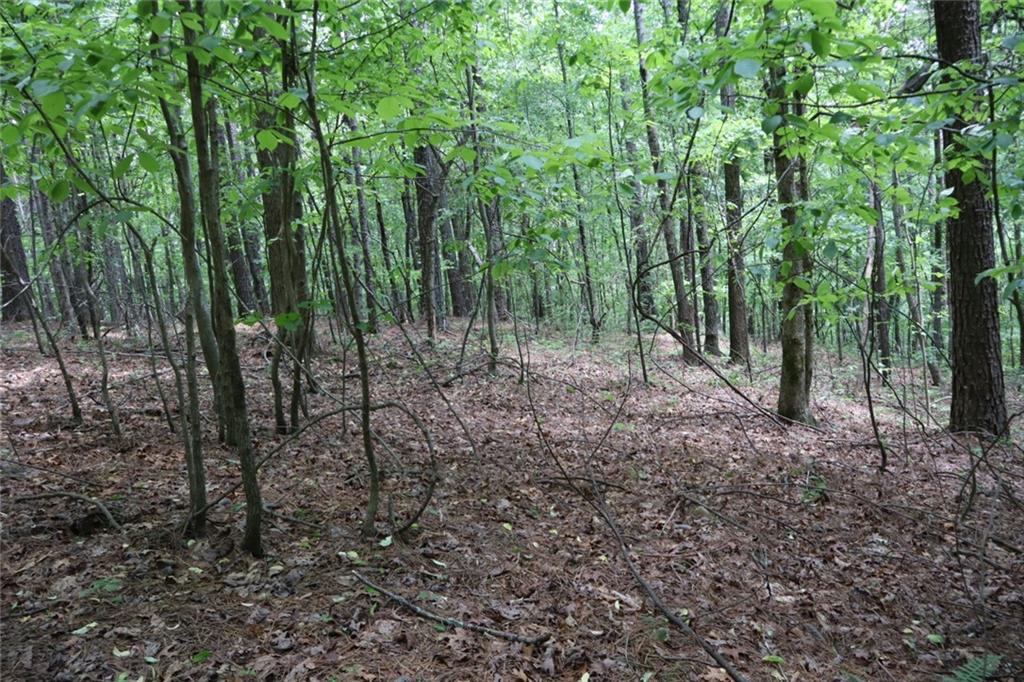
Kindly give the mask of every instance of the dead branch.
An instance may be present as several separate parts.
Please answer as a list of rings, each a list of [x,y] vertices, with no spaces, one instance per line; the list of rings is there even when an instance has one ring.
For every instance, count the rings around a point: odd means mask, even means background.
[[[64,491],[51,491],[42,493],[15,498],[15,502],[20,502],[51,498],[56,497],[65,497],[75,499],[92,505],[98,508],[103,515],[110,526],[119,532],[124,531],[122,527],[115,519],[107,507],[99,500],[75,493]]]
[[[517,634],[438,615],[419,606],[399,595],[389,591],[367,579],[354,569],[351,573],[363,584],[381,593],[413,613],[424,618],[453,627],[477,632],[508,641],[531,645],[538,645],[550,639],[550,634],[546,634],[530,637]]]

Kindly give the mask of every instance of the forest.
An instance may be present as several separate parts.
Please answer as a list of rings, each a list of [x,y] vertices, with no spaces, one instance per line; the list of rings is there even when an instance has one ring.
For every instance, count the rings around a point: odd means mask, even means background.
[[[9,680],[558,680],[839,681],[1024,679],[1024,134],[1024,0],[0,0],[0,475],[0,675]]]

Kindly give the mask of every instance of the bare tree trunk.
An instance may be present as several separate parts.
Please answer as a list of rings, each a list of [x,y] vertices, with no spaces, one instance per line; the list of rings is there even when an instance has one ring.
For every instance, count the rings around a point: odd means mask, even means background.
[[[893,226],[897,242],[895,253],[898,267],[903,276],[907,304],[913,330],[914,344],[924,357],[932,384],[937,385],[939,381],[938,366],[929,355],[926,345],[926,330],[919,296],[920,286],[915,246],[911,245],[912,266],[908,268],[904,254],[903,246],[906,241],[903,206],[898,197],[894,197],[892,206]],[[893,169],[892,176],[893,188],[901,187],[898,172]]]
[[[0,204],[0,253],[2,260],[2,317],[3,321],[19,321],[30,320],[32,316],[31,309],[27,262],[22,240],[21,227],[13,200],[5,195]],[[0,186],[7,184],[7,178],[2,159],[0,159]]]
[[[1003,435],[1008,426],[1000,342],[998,298],[995,278],[985,277],[976,282],[979,274],[995,265],[992,223],[992,206],[981,173],[967,181],[961,168],[947,166],[944,186],[953,188],[952,197],[958,202],[955,214],[947,219],[947,228],[950,265],[950,299],[952,318],[952,343],[951,354],[953,373],[950,429],[954,431],[983,431],[998,435]],[[980,2],[973,0],[946,2],[936,0],[933,4],[938,54],[945,65],[965,62],[982,63],[984,59],[980,31]],[[961,139],[962,131],[977,116],[978,98],[963,90],[961,109],[944,132],[944,152],[948,162],[967,157],[987,170],[989,164],[983,155],[968,151]]]
[[[873,228],[869,249],[871,250],[869,277],[870,285],[868,323],[871,329],[871,349],[877,348],[880,368],[885,375],[891,367],[892,355],[889,332],[890,312],[888,299],[886,295],[885,237],[883,207],[880,190],[875,182],[870,183],[871,200],[877,215]]]
[[[444,174],[437,151],[430,145],[419,145],[413,150],[414,161],[424,172],[415,179],[417,226],[421,275],[421,307],[426,324],[428,339],[432,342],[436,340],[437,313],[435,283],[435,249],[437,236],[436,221],[437,214],[441,206],[444,181]]]
[[[398,288],[392,255],[390,250],[388,236],[382,206],[379,198],[375,198],[375,207],[382,253],[389,290],[391,311],[399,323],[404,322],[407,318],[407,313]]]
[[[255,556],[263,555],[261,531],[262,502],[252,444],[244,384],[238,352],[229,291],[229,284],[226,263],[226,247],[220,222],[219,198],[220,174],[217,139],[214,133],[217,125],[216,100],[212,95],[205,103],[202,89],[203,75],[194,51],[189,51],[186,56],[188,89],[199,170],[200,201],[203,221],[210,245],[212,274],[213,316],[220,355],[224,406],[229,442],[234,445],[240,464],[246,511],[245,529],[241,546]],[[183,25],[184,41],[188,49],[196,44],[196,33],[187,25]],[[190,12],[193,8],[189,1],[183,5]],[[194,9],[201,15],[203,7],[196,5]]]
[[[648,90],[649,78],[645,61],[641,51],[638,60],[639,77],[644,115],[646,122],[647,140],[652,163],[652,172],[657,177],[656,184],[660,206],[659,227],[665,243],[673,285],[677,328],[683,340],[683,358],[688,364],[697,362],[695,351],[696,347],[695,331],[691,325],[692,315],[686,293],[686,285],[678,242],[672,226],[672,204],[667,182],[662,174],[664,166],[657,128],[653,118],[653,111]],[[633,0],[634,21],[637,45],[641,46],[647,41],[643,20],[643,7],[640,0]]]
[[[804,293],[798,284],[809,270],[808,256],[802,243],[798,218],[798,202],[800,198],[798,183],[801,161],[799,156],[787,158],[785,144],[778,128],[772,132],[773,140],[772,152],[777,187],[778,201],[785,233],[780,278],[783,283],[781,318],[782,361],[778,405],[778,411],[781,416],[794,421],[809,423],[814,421],[810,409],[809,389],[811,368],[809,343],[812,331],[809,306],[801,305]],[[771,80],[768,90],[769,99],[779,104],[779,113],[783,118],[783,126],[790,107],[784,94],[785,71],[781,65],[775,65],[771,70]],[[765,8],[766,16],[771,6]]]
[[[575,220],[577,228],[583,272],[582,287],[582,296],[591,328],[592,343],[599,341],[601,318],[596,311],[586,229],[584,196],[577,164],[571,163],[571,170],[576,201]],[[559,40],[556,45],[563,88],[563,98],[567,137],[571,139],[575,137],[575,124],[566,66],[564,41]],[[558,0],[552,0],[556,24],[560,21],[560,16]]]

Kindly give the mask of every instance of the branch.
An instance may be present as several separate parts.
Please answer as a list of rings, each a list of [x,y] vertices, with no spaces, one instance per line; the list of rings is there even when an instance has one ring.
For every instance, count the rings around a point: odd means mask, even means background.
[[[477,632],[508,641],[532,645],[541,644],[549,640],[551,635],[547,633],[533,637],[529,637],[517,634],[438,615],[419,606],[399,595],[389,591],[367,579],[354,569],[351,573],[362,583],[386,596],[418,616],[453,627]]]
[[[96,499],[75,493],[60,491],[51,491],[48,492],[15,498],[15,502],[19,502],[59,497],[67,497],[88,503],[96,507],[101,511],[109,525],[119,532],[123,531],[122,527],[115,519],[109,510],[103,503]]]

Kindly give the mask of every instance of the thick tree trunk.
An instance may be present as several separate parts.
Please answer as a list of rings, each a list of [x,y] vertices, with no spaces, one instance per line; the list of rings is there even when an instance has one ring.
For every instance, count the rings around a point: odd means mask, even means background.
[[[22,240],[21,227],[13,200],[6,196],[0,202],[0,254],[2,261],[2,317],[3,321],[23,321],[32,319],[29,287],[29,278],[26,257]],[[0,186],[7,184],[7,178],[2,159],[0,159]]]
[[[954,431],[983,431],[1002,436],[1008,425],[1001,352],[997,287],[995,278],[985,277],[976,282],[979,273],[995,266],[992,221],[992,207],[982,173],[966,179],[962,169],[947,164],[944,186],[953,188],[952,196],[957,202],[956,213],[947,219],[948,248],[950,263],[949,289],[952,323],[952,341],[951,354],[953,373],[950,429]],[[944,64],[980,65],[983,61],[980,31],[980,2],[973,0],[950,2],[936,0],[933,5],[938,53]],[[948,162],[972,156],[971,161],[987,169],[987,159],[967,150],[961,139],[961,132],[974,117],[974,111],[980,103],[967,91],[962,91],[963,108],[944,132],[943,149]]]

